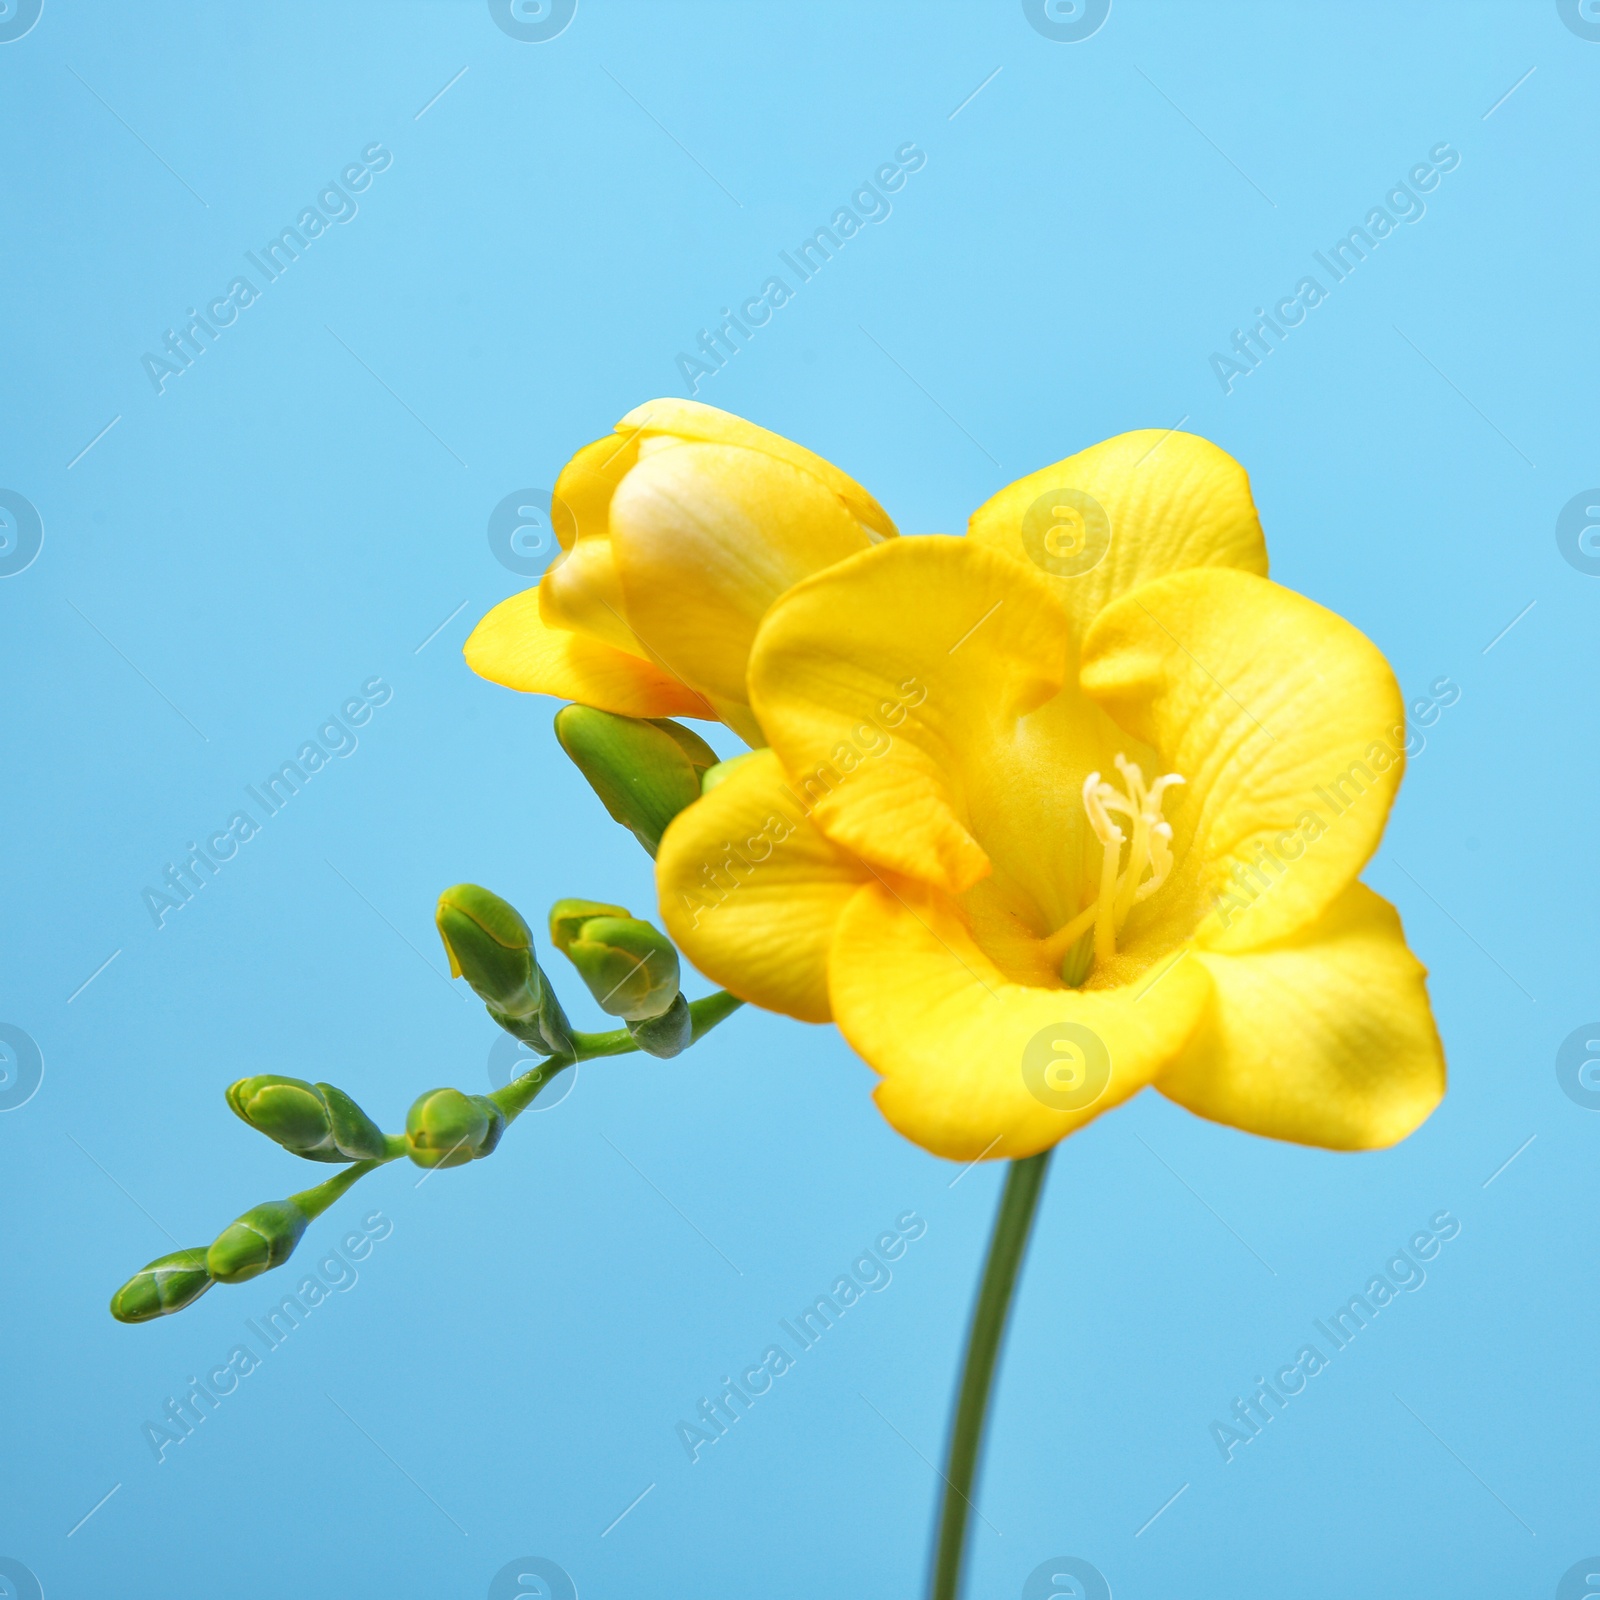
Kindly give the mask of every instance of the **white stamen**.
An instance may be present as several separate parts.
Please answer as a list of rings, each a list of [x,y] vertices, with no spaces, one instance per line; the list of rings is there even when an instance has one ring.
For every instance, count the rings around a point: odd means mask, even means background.
[[[1112,785],[1101,781],[1101,774],[1097,771],[1089,774],[1083,785],[1083,802],[1091,827],[1102,844],[1120,844],[1124,842],[1124,834],[1111,820],[1107,810],[1107,801],[1113,802],[1117,809],[1131,815],[1131,810]]]
[[[1186,781],[1181,774],[1165,774],[1147,786],[1141,768],[1119,752],[1114,761],[1128,791],[1120,792],[1097,772],[1090,773],[1083,786],[1083,802],[1092,829],[1103,848],[1101,880],[1094,911],[1095,958],[1101,963],[1115,956],[1115,936],[1133,907],[1155,893],[1167,879],[1173,867],[1172,826],[1161,816],[1165,790]],[[1129,818],[1134,826],[1126,869],[1118,873],[1122,845],[1128,841],[1122,829],[1110,819],[1113,812]]]

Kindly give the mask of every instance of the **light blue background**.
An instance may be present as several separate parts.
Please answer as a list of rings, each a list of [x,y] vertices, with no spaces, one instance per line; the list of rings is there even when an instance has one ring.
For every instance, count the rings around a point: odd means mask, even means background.
[[[951,530],[1002,484],[1113,432],[1186,420],[1250,469],[1279,579],[1356,621],[1416,695],[1447,675],[1463,694],[1428,732],[1368,881],[1397,902],[1431,979],[1453,1079],[1443,1108],[1396,1151],[1349,1157],[1270,1143],[1201,1122],[1149,1092],[1057,1152],[1000,1379],[969,1592],[1009,1598],[1052,1555],[1092,1561],[1117,1597],[1543,1594],[1600,1542],[1595,1252],[1600,1120],[1556,1085],[1559,1041],[1598,1014],[1594,698],[1600,582],[1560,559],[1556,514],[1600,478],[1593,393],[1599,52],[1544,3],[1299,6],[1117,4],[1093,38],[1053,43],[1014,4],[583,4],[558,39],[518,43],[479,5],[110,6],[48,0],[36,28],[0,49],[4,486],[39,508],[43,553],[0,587],[5,765],[1,1016],[43,1049],[40,1092],[0,1120],[6,1292],[0,1548],[56,1594],[484,1593],[505,1562],[535,1553],[563,1566],[585,1600],[652,1594],[918,1594],[955,1362],[1001,1172],[959,1173],[891,1133],[869,1102],[870,1077],[833,1031],[742,1013],[688,1057],[595,1064],[560,1106],[520,1123],[492,1162],[431,1178],[389,1167],[315,1228],[306,1252],[376,1206],[395,1224],[360,1272],[159,1466],[140,1430],[292,1283],[280,1273],[139,1329],[112,1323],[105,1300],[132,1268],[320,1175],[244,1129],[222,1103],[227,1081],[260,1070],[337,1080],[394,1128],[417,1091],[446,1082],[481,1091],[494,1028],[443,976],[430,910],[443,885],[482,880],[531,914],[574,892],[650,908],[649,861],[607,820],[552,740],[552,707],[475,679],[459,648],[478,615],[525,584],[489,552],[488,513],[646,398],[683,391],[674,358],[909,140],[928,164],[699,396],[796,438],[858,476],[908,532]],[[1427,1273],[1262,1434],[1224,1465],[1207,1428],[1441,1208],[1463,1224]],[[908,1209],[929,1231],[732,1433],[689,1464],[673,1427]],[[395,158],[338,226],[159,397],[139,359],[375,140]],[[139,894],[375,674],[395,697],[219,877],[157,932]],[[1224,396],[1207,359],[1443,140],[1462,163],[1273,357]]]

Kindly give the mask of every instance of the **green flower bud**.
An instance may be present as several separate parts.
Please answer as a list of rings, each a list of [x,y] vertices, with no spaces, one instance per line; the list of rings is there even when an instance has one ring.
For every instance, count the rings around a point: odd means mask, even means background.
[[[701,784],[702,794],[708,794],[718,785],[729,777],[742,764],[754,758],[760,752],[748,751],[717,763],[702,774]]]
[[[525,1020],[537,1016],[544,990],[543,976],[534,957],[531,930],[511,904],[478,885],[460,884],[446,890],[438,900],[436,922],[449,959],[452,978],[463,976],[488,1006],[514,1019]]]
[[[213,1280],[206,1263],[207,1252],[203,1246],[175,1252],[156,1259],[140,1270],[114,1294],[109,1305],[112,1316],[123,1323],[139,1323],[176,1312],[191,1304],[210,1288]]]
[[[571,898],[556,901],[549,912],[549,930],[553,946],[564,954],[568,954],[571,943],[580,936],[583,924],[594,918],[605,917],[627,919],[632,915],[626,908],[612,904]]]
[[[225,1093],[229,1105],[241,1119],[292,1152],[309,1159],[327,1162],[344,1162],[381,1156],[385,1149],[384,1134],[349,1096],[329,1084],[313,1084],[299,1079],[273,1075],[260,1075],[234,1082]]]
[[[591,785],[613,819],[629,828],[653,856],[668,822],[701,794],[701,775],[718,761],[717,755],[697,734],[669,719],[634,719],[580,705],[569,705],[556,714],[555,729],[560,744]]]
[[[658,1017],[670,1007],[679,994],[680,972],[678,953],[670,941],[650,923],[621,914],[590,917],[579,924],[564,949],[603,1011],[631,1022]]]
[[[411,1107],[406,1124],[407,1153],[414,1163],[425,1168],[458,1166],[493,1153],[507,1124],[503,1111],[486,1096],[469,1096],[451,1087],[423,1093]]]
[[[671,1058],[688,1048],[693,1041],[693,1018],[686,1000],[680,993],[668,1009],[658,1016],[641,1021],[628,1021],[627,1028],[642,1051],[659,1058]]]
[[[291,1200],[264,1203],[249,1210],[220,1234],[206,1252],[206,1266],[213,1278],[224,1283],[244,1282],[280,1265],[290,1257],[308,1225],[308,1217]]]

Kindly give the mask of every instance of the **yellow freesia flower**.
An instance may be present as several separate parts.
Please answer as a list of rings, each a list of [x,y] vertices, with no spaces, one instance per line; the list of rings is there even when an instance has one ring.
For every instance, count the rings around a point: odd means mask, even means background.
[[[1149,1084],[1201,1115],[1260,1134],[1339,1149],[1385,1146],[1413,1131],[1442,1097],[1445,1068],[1419,965],[1389,904],[1356,880],[1379,840],[1402,773],[1403,703],[1385,658],[1354,626],[1272,581],[1245,472],[1221,450],[1191,435],[1123,434],[1008,487],[973,515],[969,536],[902,539],[854,555],[788,590],[765,614],[749,657],[748,698],[770,747],[746,757],[667,827],[656,864],[664,919],[679,945],[701,971],[747,1000],[810,1021],[832,1020],[881,1078],[876,1101],[895,1128],[933,1152],[956,1159],[1030,1156]]]
[[[746,659],[759,622],[773,599],[803,578],[896,534],[895,526],[868,492],[824,459],[768,430],[698,402],[666,398],[642,405],[623,418],[612,434],[583,448],[567,463],[554,488],[551,520],[563,551],[536,587],[500,603],[482,620],[464,647],[467,661],[479,675],[518,690],[553,695],[616,713],[640,717],[683,716],[724,720],[750,742],[761,742],[746,696]]]

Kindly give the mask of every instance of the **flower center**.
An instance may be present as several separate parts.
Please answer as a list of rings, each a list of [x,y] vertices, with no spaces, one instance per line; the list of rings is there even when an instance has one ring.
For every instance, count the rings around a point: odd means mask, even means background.
[[[1045,942],[1052,958],[1061,962],[1062,977],[1073,986],[1081,984],[1093,963],[1108,963],[1116,955],[1116,936],[1133,907],[1155,893],[1168,878],[1173,866],[1171,825],[1161,816],[1165,790],[1186,781],[1181,774],[1166,774],[1147,785],[1139,766],[1118,753],[1114,761],[1126,787],[1122,791],[1093,771],[1085,780],[1081,795],[1090,824],[1103,849],[1097,899]],[[1131,827],[1131,840],[1112,815],[1124,817]],[[1129,845],[1125,867],[1122,855],[1123,845]]]

